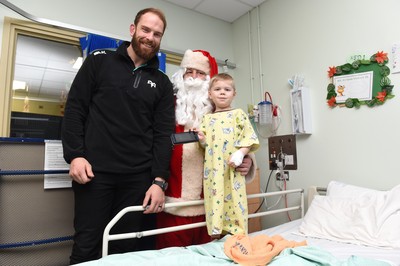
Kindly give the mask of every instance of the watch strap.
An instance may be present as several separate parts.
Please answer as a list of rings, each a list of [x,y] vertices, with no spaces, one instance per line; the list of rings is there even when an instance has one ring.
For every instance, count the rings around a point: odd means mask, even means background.
[[[168,186],[168,183],[165,181],[153,180],[152,184],[158,185],[164,192],[167,188]]]

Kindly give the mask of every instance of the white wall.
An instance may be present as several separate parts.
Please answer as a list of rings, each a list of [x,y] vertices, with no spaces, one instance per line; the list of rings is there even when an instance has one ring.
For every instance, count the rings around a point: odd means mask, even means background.
[[[400,23],[400,2],[393,0],[376,1],[372,0],[338,0],[333,2],[317,0],[268,0],[259,7],[262,52],[261,57],[262,81],[264,85],[262,91],[269,90],[274,100],[283,110],[283,121],[277,135],[291,134],[289,87],[287,80],[295,74],[302,74],[311,92],[313,133],[309,136],[297,136],[298,171],[290,171],[289,189],[301,187],[306,188],[311,185],[326,186],[330,180],[334,179],[353,184],[378,189],[389,189],[399,183],[398,155],[400,144],[399,74],[390,74],[391,83],[394,87],[393,94],[397,96],[381,106],[370,108],[363,106],[358,109],[338,108],[330,109],[326,102],[327,86],[330,81],[327,75],[328,67],[341,65],[347,62],[348,57],[354,54],[364,54],[370,56],[378,51],[386,51],[390,57],[388,66],[392,69],[392,58],[391,51],[393,43],[400,42],[400,33],[397,28]],[[247,56],[249,49],[248,39],[243,38],[250,21],[253,36],[257,31],[257,10],[253,10],[250,16],[243,17],[234,23],[234,51],[238,67],[236,71],[237,88],[250,90],[249,74],[250,65]],[[252,40],[254,83],[253,91],[258,97],[254,102],[261,101],[258,55],[256,35]],[[262,187],[264,188],[269,170],[267,166],[268,149],[265,144],[257,154],[258,161],[261,166]],[[272,218],[264,218],[264,227],[278,222]],[[246,102],[239,102],[244,107]],[[273,183],[271,189],[276,190]]]

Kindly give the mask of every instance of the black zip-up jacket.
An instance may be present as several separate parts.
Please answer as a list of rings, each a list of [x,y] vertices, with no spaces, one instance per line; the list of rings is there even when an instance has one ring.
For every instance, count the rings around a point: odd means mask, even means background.
[[[69,163],[76,157],[85,157],[91,164],[94,172],[117,173],[137,173],[151,169],[152,177],[162,177],[166,179],[169,177],[169,163],[171,155],[171,143],[170,136],[174,131],[174,99],[172,85],[168,77],[159,70],[159,62],[156,56],[143,65],[136,68],[127,51],[130,42],[124,42],[116,51],[106,50],[98,50],[87,57],[74,80],[68,96],[63,121],[62,140],[65,161]]]

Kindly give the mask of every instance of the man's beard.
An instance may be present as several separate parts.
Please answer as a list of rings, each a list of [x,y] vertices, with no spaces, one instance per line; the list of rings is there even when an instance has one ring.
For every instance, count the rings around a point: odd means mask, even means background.
[[[178,91],[176,97],[177,97],[176,112],[176,121],[179,125],[183,125],[187,129],[194,128],[198,128],[202,119],[205,114],[209,113],[214,109],[208,97],[209,77],[205,80],[198,79],[194,79],[191,77],[185,80],[182,79],[179,83],[175,80],[174,84]]]
[[[140,57],[146,61],[148,61],[154,57],[157,53],[159,51],[160,45],[161,44],[156,45],[156,43],[152,41],[147,42],[146,40],[147,39],[143,37],[138,39],[135,32],[132,38],[131,43],[133,49],[136,54],[136,55]],[[149,44],[152,46],[152,50],[149,51],[144,49],[145,48],[141,48],[141,43],[145,44]]]

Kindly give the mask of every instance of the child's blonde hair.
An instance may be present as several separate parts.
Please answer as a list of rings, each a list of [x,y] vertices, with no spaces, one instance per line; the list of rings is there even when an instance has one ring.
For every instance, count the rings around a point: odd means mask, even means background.
[[[236,90],[233,77],[230,75],[226,73],[220,73],[216,75],[210,80],[209,86],[209,90],[211,89],[215,82],[216,83],[218,81],[230,81],[233,89]]]

